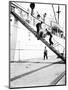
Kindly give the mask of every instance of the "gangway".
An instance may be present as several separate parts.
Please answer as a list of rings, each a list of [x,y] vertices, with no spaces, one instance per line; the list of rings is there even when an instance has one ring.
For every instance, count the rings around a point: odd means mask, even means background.
[[[15,12],[11,11],[11,14],[18,20],[31,32],[36,36],[34,37],[37,37],[37,33],[26,21],[17,14]],[[49,45],[49,44],[45,39],[41,38],[40,40],[46,45],[57,55],[64,61],[65,64],[66,62],[65,58],[66,57],[62,56],[60,52],[57,51],[59,50],[57,50],[52,46]]]
[[[21,6],[17,3],[15,2],[11,2],[11,7],[13,5],[15,7],[19,9],[27,14],[29,14],[29,12],[27,11]],[[42,21],[44,24],[50,28],[52,28],[52,26],[47,24],[41,20],[38,19],[36,19],[38,18],[33,15],[31,15],[33,18],[41,22]],[[57,24],[58,24],[56,18],[55,16],[55,19]],[[54,12],[54,8],[52,4],[52,6]],[[52,31],[51,33],[53,34]],[[55,11],[54,14],[55,15]],[[64,37],[63,39],[65,39]],[[54,23],[55,23],[55,22],[54,21]]]

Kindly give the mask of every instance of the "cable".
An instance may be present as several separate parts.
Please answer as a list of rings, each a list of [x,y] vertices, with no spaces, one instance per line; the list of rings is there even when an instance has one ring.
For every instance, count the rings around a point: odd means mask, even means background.
[[[54,16],[57,24],[57,21],[54,8],[52,3],[52,9],[53,7]]]

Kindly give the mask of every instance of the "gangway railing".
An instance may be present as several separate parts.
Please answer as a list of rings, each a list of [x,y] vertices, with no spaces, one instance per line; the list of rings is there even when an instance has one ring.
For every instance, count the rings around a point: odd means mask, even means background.
[[[37,33],[26,21],[17,14],[15,12],[11,11],[11,14],[18,20],[30,31],[36,36],[34,37],[37,37]],[[66,62],[65,57],[60,54],[62,53],[60,53],[52,46],[44,39],[42,37],[40,40],[46,45],[57,55],[65,62]]]
[[[11,2],[11,5],[13,5],[21,10],[27,14],[29,14],[29,12],[24,9],[22,9],[24,8],[15,2]],[[38,18],[33,15],[31,15],[32,17],[41,22],[42,21],[44,20],[42,20],[36,19]],[[50,28],[51,28],[53,27],[49,25],[44,22],[42,22]],[[63,39],[65,39],[64,37]],[[53,33],[52,32],[52,34],[53,34]]]
[[[15,2],[12,2],[11,5],[13,5],[23,11],[27,14],[29,14],[29,12],[28,12],[21,7],[20,5]],[[41,22],[41,20],[37,19],[38,18],[33,15],[31,15],[32,17]],[[49,25],[44,22],[43,21],[44,24],[51,28],[52,26]]]
[[[12,6],[12,5],[16,7],[17,8],[18,8],[28,14],[30,13],[25,10],[15,2],[11,2],[11,8]]]
[[[12,2],[14,3],[10,3],[20,9],[27,14],[29,14],[29,12],[28,12],[21,6],[15,2]],[[58,43],[53,37],[53,40],[57,43],[53,46],[57,47],[55,46],[59,46],[63,47],[64,50],[64,48],[60,43],[59,45],[59,41]],[[38,18],[33,15],[31,15],[32,17],[41,22],[41,20],[37,19]],[[49,25],[44,22],[43,23],[49,27],[53,27]],[[51,33],[51,32],[50,31],[50,33]]]

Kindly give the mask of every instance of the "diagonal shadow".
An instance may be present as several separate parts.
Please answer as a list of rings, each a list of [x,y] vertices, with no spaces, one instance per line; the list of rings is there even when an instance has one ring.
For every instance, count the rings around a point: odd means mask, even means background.
[[[42,69],[46,68],[55,64],[59,64],[57,62],[53,62],[55,63],[52,63],[48,65],[42,67],[31,71],[20,75],[14,77],[9,80],[12,81],[13,81],[20,78],[33,73]]]
[[[59,75],[58,76],[58,77],[51,82],[50,85],[55,85],[64,77],[65,73],[65,71],[63,72]]]
[[[36,63],[45,64],[49,63],[47,64],[52,63],[64,64],[64,62],[63,61],[53,62],[45,62],[35,61],[37,62],[29,61],[12,61],[9,63]]]

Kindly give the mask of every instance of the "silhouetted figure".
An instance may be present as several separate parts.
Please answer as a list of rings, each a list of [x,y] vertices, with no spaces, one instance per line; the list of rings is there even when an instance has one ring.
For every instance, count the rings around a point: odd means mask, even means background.
[[[43,38],[43,31],[40,31],[40,35],[39,33],[40,38]]]
[[[49,39],[50,45],[53,45],[52,39],[52,35],[50,33],[50,38]]]
[[[39,33],[40,37],[41,38],[45,38],[47,36],[47,32],[46,28],[45,30],[46,26],[42,20],[41,24],[41,28]]]
[[[33,15],[33,11],[35,7],[35,3],[30,3],[31,13],[31,15]]]
[[[40,37],[39,34],[39,30],[40,32],[42,21],[41,23],[37,23],[36,26],[37,29],[38,41]]]
[[[47,50],[45,46],[44,51],[44,61],[46,56],[46,59],[48,59]]]
[[[43,15],[43,22],[45,22],[45,18],[47,14],[45,12]]]
[[[41,27],[41,24],[39,23],[37,23],[36,25],[37,31],[37,33],[38,35]]]
[[[38,20],[40,18],[40,14],[38,14],[37,17]]]
[[[50,43],[50,45],[53,45],[52,38],[53,37],[52,34],[49,31],[47,31],[47,35],[51,36],[49,37],[49,43]],[[47,30],[47,29],[46,29]]]
[[[44,34],[44,31],[43,22],[41,22],[41,26],[39,34],[40,38],[43,38]]]

